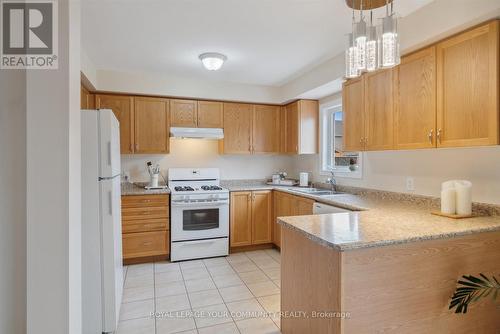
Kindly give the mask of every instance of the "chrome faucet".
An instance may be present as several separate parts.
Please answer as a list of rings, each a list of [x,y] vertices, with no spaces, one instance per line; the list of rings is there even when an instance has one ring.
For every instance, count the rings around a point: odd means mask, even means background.
[[[333,175],[331,177],[327,178],[326,183],[330,184],[331,185],[331,189],[333,192],[337,192],[337,183],[335,178],[334,177],[334,171],[332,170],[329,172]]]

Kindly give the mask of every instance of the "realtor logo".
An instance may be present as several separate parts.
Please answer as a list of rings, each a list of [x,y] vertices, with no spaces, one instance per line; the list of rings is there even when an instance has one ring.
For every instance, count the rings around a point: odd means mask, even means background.
[[[0,15],[2,23],[1,28],[1,55],[0,68],[5,69],[57,69],[58,64],[57,59],[57,4],[56,0],[39,1],[36,0],[27,2],[10,0],[0,0]]]

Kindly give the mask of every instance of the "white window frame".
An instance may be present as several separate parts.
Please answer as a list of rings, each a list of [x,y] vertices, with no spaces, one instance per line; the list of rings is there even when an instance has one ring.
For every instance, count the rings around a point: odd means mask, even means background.
[[[358,170],[352,171],[346,166],[330,166],[331,161],[328,155],[328,150],[327,146],[332,142],[329,137],[333,132],[332,128],[333,124],[329,120],[332,114],[336,112],[342,111],[342,102],[339,100],[323,104],[320,107],[320,127],[319,132],[320,138],[319,171],[320,175],[327,176],[331,176],[331,172],[333,171],[335,177],[348,178],[354,178],[361,179],[362,177],[363,161],[362,163],[363,157],[362,152],[358,152]]]

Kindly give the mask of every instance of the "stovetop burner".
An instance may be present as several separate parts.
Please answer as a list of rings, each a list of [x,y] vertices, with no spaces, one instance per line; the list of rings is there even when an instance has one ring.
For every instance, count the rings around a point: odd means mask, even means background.
[[[214,185],[203,185],[205,186],[201,186],[201,189],[206,191],[213,190],[222,190],[222,188],[218,186]]]
[[[193,190],[195,189],[190,186],[176,186],[174,187],[175,191],[195,191]]]

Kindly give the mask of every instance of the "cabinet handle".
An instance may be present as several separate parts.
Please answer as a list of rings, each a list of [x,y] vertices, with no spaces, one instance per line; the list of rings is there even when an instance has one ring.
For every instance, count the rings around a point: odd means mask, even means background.
[[[135,149],[136,151],[139,150],[139,144],[136,143],[135,145]]]
[[[133,146],[131,143],[129,146],[129,151],[132,152],[133,152]]]
[[[437,134],[437,138],[439,142],[440,144],[441,142],[441,134],[442,130],[440,129],[438,129]]]
[[[145,242],[144,241],[143,246],[148,246],[152,244],[152,242]]]
[[[360,141],[360,144],[363,143],[363,138],[361,136],[359,143]]]
[[[428,139],[430,144],[433,144],[433,129],[431,129],[428,135]]]

